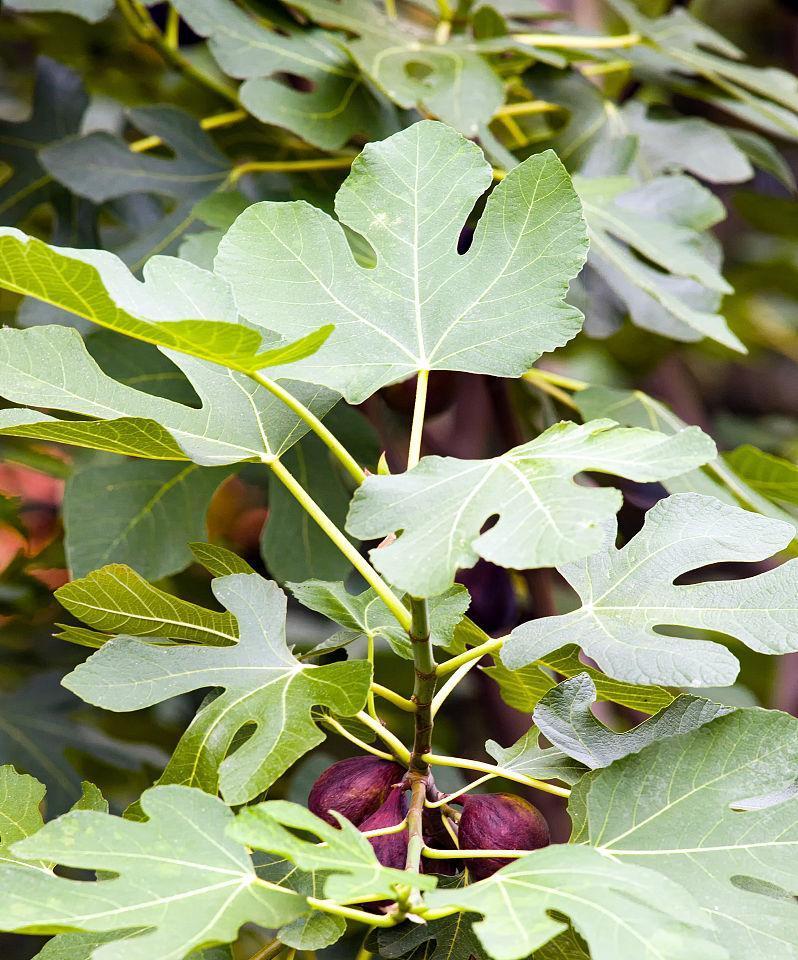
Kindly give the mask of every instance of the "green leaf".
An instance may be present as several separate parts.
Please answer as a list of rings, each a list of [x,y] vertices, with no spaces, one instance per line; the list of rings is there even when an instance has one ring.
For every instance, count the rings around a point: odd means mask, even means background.
[[[152,194],[168,203],[160,217],[117,250],[118,255],[136,271],[154,254],[174,252],[182,236],[194,223],[193,207],[203,197],[224,186],[230,174],[231,163],[193,117],[172,106],[149,106],[129,110],[129,117],[133,126],[145,134],[161,137],[174,154],[170,157],[131,152],[125,138],[103,131],[97,131],[65,139],[42,150],[40,160],[46,171],[75,194],[99,204],[134,194]]]
[[[104,945],[112,942],[118,945],[127,939],[136,937],[136,930],[126,935],[116,933],[102,934],[63,934],[51,939],[33,960],[93,960],[95,950]],[[189,960],[234,960],[230,947],[210,947],[212,948],[191,952]]]
[[[439,595],[450,586],[458,568],[471,567],[481,557],[502,566],[521,569],[552,565],[585,556],[599,548],[603,539],[601,524],[619,508],[622,499],[619,491],[578,486],[572,479],[576,473],[586,470],[608,473],[646,482],[682,473],[714,457],[714,443],[696,427],[671,438],[649,430],[619,428],[612,420],[598,420],[582,426],[564,422],[555,425],[535,439],[491,460],[472,461],[426,456],[415,468],[399,476],[370,476],[354,495],[346,528],[362,539],[378,539],[396,530],[403,531],[393,544],[370,551],[373,564],[395,585],[415,596]],[[497,514],[500,520],[485,533],[480,533],[487,519]]]
[[[198,946],[234,941],[242,924],[253,922],[270,929],[288,922],[308,910],[303,896],[258,880],[246,848],[224,834],[234,815],[219,799],[183,786],[155,787],[142,795],[142,806],[148,818],[144,823],[87,811],[72,812],[52,822],[31,837],[16,844],[14,853],[27,859],[43,859],[63,865],[115,874],[97,881],[73,880],[17,866],[0,866],[0,929],[58,933],[66,929],[99,932],[119,931],[119,938],[103,944],[91,953],[94,960],[179,960]]]
[[[759,494],[771,500],[785,504],[798,505],[798,465],[787,460],[762,451],[752,445],[744,445],[725,455],[725,460],[736,474]]]
[[[282,943],[297,950],[312,951],[320,950],[338,941],[346,930],[346,921],[341,917],[318,911],[313,911],[298,918],[277,931],[276,938]],[[257,873],[260,878],[295,891],[303,896],[324,897],[325,871],[301,872],[286,859],[258,854],[255,859]]]
[[[22,12],[53,12],[73,14],[91,23],[96,23],[106,18],[114,8],[113,0],[6,0],[5,6],[10,10],[14,10]]]
[[[568,642],[574,642],[608,674],[626,681],[691,686],[723,686],[733,683],[739,668],[738,660],[725,646],[707,639],[690,639],[686,629],[717,632],[736,638],[760,653],[781,654],[798,649],[798,609],[795,604],[798,564],[795,560],[748,578],[673,585],[678,577],[714,563],[766,561],[792,540],[792,527],[697,494],[679,494],[660,501],[647,514],[643,529],[620,550],[615,547],[616,524],[604,523],[604,546],[587,559],[558,568],[583,601],[581,607],[572,613],[533,621],[516,628],[502,647],[501,660],[511,669],[525,665]]]
[[[501,79],[480,52],[502,52],[515,46],[511,40],[502,39],[497,43],[481,43],[466,36],[451,35],[444,44],[415,17],[413,21],[388,18],[381,6],[366,0],[347,0],[346,4],[332,0],[292,0],[291,5],[321,25],[340,28],[355,37],[344,44],[345,48],[369,80],[403,109],[416,109],[423,114],[437,117],[469,136],[477,136],[481,124],[486,124],[504,100],[504,92]],[[531,58],[532,54],[527,47],[523,52]]]
[[[381,599],[370,589],[357,594],[349,593],[343,583],[310,580],[302,583],[288,583],[288,587],[299,602],[342,626],[344,630],[337,633],[317,649],[338,648],[363,637],[387,641],[395,654],[409,660],[413,659],[412,646],[406,630],[399,623]],[[453,653],[458,644],[455,638],[456,629],[463,619],[470,602],[468,591],[459,584],[443,594],[431,599],[428,606],[431,643]]]
[[[250,574],[255,572],[251,566],[241,557],[229,550],[218,545],[204,542],[192,542],[187,545],[196,561],[203,565],[215,578],[231,574]]]
[[[609,415],[625,425],[655,428],[666,434],[674,434],[687,426],[667,406],[641,391],[629,391],[600,386],[592,386],[575,394],[575,401],[584,419]],[[731,468],[726,457],[719,456],[700,470],[692,470],[680,475],[666,479],[663,484],[670,493],[692,492],[709,495],[730,504],[739,504],[766,516],[792,523],[798,532],[798,523],[790,514],[774,505]]]
[[[379,956],[389,960],[406,957],[418,960],[485,960],[486,955],[474,932],[470,918],[460,912],[448,917],[423,924],[406,922],[398,926],[379,931]]]
[[[545,695],[536,707],[533,716],[536,726],[548,741],[568,756],[591,769],[609,766],[614,761],[632,753],[637,753],[653,742],[686,733],[730,712],[731,708],[707,700],[686,695],[679,696],[668,706],[651,718],[623,733],[617,733],[603,725],[590,710],[596,699],[596,688],[591,678],[584,673],[574,678],[560,683]]]
[[[282,855],[304,871],[324,871],[329,873],[324,885],[324,897],[336,901],[368,900],[383,897],[395,899],[397,885],[410,885],[419,890],[431,890],[436,884],[436,879],[409,871],[392,869],[381,866],[370,843],[355,826],[336,814],[340,827],[332,827],[303,807],[286,801],[275,800],[262,803],[241,812],[229,830],[231,836],[250,847]],[[317,840],[308,839],[307,834],[313,835]]]
[[[582,314],[562,302],[569,282],[583,264],[586,244],[579,202],[564,169],[552,153],[537,154],[518,166],[491,193],[468,254],[457,253],[458,237],[473,207],[491,182],[491,169],[477,147],[443,124],[425,121],[363,150],[335,198],[339,223],[305,202],[253,204],[241,215],[221,243],[215,269],[230,282],[243,315],[291,337],[308,333],[322,322],[334,324],[336,328],[315,356],[285,368],[288,375],[333,387],[355,404],[383,386],[410,377],[420,370],[456,370],[518,377],[544,352],[568,342],[581,328]],[[377,253],[377,265],[370,270],[357,265],[350,251],[341,222],[364,237]]]
[[[81,429],[92,438],[85,444],[70,420],[61,437],[55,429],[50,438],[108,449],[126,448],[139,457],[164,459],[163,431],[170,435],[186,456],[202,466],[217,466],[248,460],[268,461],[287,451],[308,429],[279,399],[243,375],[172,351],[167,354],[191,381],[203,404],[197,409],[123,386],[105,375],[89,355],[78,333],[70,328],[43,327],[24,330],[0,329],[0,395],[18,403],[29,403],[111,421],[123,439],[106,444],[111,426],[101,426],[102,445],[92,432],[92,422],[84,422]],[[335,395],[326,390],[288,381],[281,382],[318,415],[323,415],[336,401]],[[59,422],[43,414],[34,415],[28,411],[0,411],[0,427],[28,417],[55,427]],[[142,425],[142,419],[155,420],[164,430],[156,429],[152,443]],[[40,435],[37,424],[31,434]]]
[[[674,700],[674,696],[662,687],[623,683],[607,676],[582,662],[579,657],[579,648],[569,644],[528,666],[511,671],[497,659],[493,666],[481,669],[499,685],[500,693],[507,704],[522,712],[531,713],[542,697],[557,684],[551,673],[570,678],[586,673],[594,683],[599,701],[613,702],[640,712],[653,714],[667,707]]]
[[[95,629],[108,633],[123,633],[139,637],[161,637],[193,642],[209,646],[229,646],[238,642],[238,622],[231,613],[213,611],[173,596],[150,584],[134,570],[123,565],[108,565],[55,590],[56,599],[74,616]]]
[[[556,747],[544,748],[539,747],[539,731],[533,726],[511,746],[503,749],[495,740],[488,740],[485,745],[485,750],[501,768],[541,780],[551,780],[556,779],[568,784],[575,783],[585,771],[585,767]]]
[[[642,72],[651,76],[652,72],[676,85],[684,84],[684,75],[693,75],[715,85],[732,98],[727,101],[716,98],[720,106],[740,100],[748,107],[752,118],[760,118],[781,128],[781,134],[795,131],[795,114],[798,110],[798,79],[787,71],[772,67],[761,68],[740,62],[744,55],[735,45],[681,8],[676,8],[663,17],[653,19],[642,14],[631,0],[608,0],[610,6],[626,20],[630,28],[645,37],[649,44],[637,51],[627,51],[633,63],[639,63]]]
[[[43,202],[51,202],[56,216],[54,234],[57,242],[91,241],[93,229],[88,226],[93,220],[87,216],[89,205],[84,202],[74,202],[64,188],[55,182],[40,162],[39,151],[42,146],[79,130],[89,99],[79,75],[67,67],[46,56],[37,58],[32,110],[29,118],[21,122],[0,120],[0,143],[4,162],[10,167],[11,175],[0,184],[0,222],[13,224],[20,221]]]
[[[718,247],[706,230],[726,215],[721,202],[690,177],[668,176],[635,187],[630,179],[622,177],[599,179],[580,178],[574,182],[581,198],[591,245],[590,265],[625,306],[633,322],[640,327],[675,339],[691,341],[707,337],[741,353],[747,350],[717,312],[721,294],[733,291],[717,269]]]
[[[193,463],[138,460],[122,460],[107,464],[89,464],[73,473],[66,483],[63,506],[67,562],[73,576],[80,577],[110,562],[128,564],[144,576],[157,579],[179,572],[191,563],[192,557],[186,542],[207,535],[205,515],[214,492],[230,474],[230,467],[202,468]]]
[[[43,821],[40,807],[45,795],[45,786],[31,776],[19,773],[10,765],[0,766],[0,864],[24,862],[15,857],[10,848],[14,843],[31,835],[42,827]]]
[[[176,0],[174,5],[195,33],[209,38],[210,51],[227,76],[245,80],[239,91],[240,103],[262,122],[284,127],[323,150],[341,149],[354,134],[365,135],[368,140],[383,138],[397,128],[397,119],[393,110],[373,93],[341,47],[339,35],[321,30],[302,31],[282,22],[274,29],[229,0]],[[309,89],[297,90],[280,81],[279,74],[301,76]]]
[[[0,229],[0,287],[32,296],[118,333],[246,372],[295,361],[316,351],[332,330],[327,325],[296,342],[261,351],[263,332],[239,323],[234,301],[226,284],[212,274],[184,261],[161,257],[149,261],[144,272],[144,283],[137,281],[118,257],[105,251],[60,250],[12,228]]]
[[[798,808],[794,786],[798,750],[798,721],[777,711],[738,710],[684,736],[663,741],[582,780],[570,802],[576,842],[594,844],[602,855],[618,865],[639,864],[657,871],[662,878],[681,884],[713,925],[715,938],[731,957],[777,957],[792,960],[798,956],[798,910],[795,905]]]
[[[567,929],[567,925],[550,914],[565,915],[588,944],[592,960],[614,960],[630,957],[642,960],[721,960],[726,954],[708,941],[710,924],[683,888],[654,871],[608,859],[589,847],[559,844],[535,851],[497,872],[490,878],[459,889],[435,890],[424,897],[432,910],[455,907],[484,916],[473,928],[488,955],[496,960],[522,960]]]
[[[96,728],[78,721],[72,716],[80,705],[59,683],[60,676],[52,673],[38,674],[9,693],[6,689],[0,698],[0,760],[33,775],[48,786],[47,805],[49,815],[58,815],[71,806],[82,794],[81,778],[73,764],[82,754],[123,769],[138,770],[145,766],[160,767],[165,759],[161,750],[153,746],[114,739]]]
[[[150,643],[123,635],[109,642],[63,680],[64,685],[90,703],[118,712],[140,709],[184,693],[211,687],[224,689],[215,698],[206,700],[181,740],[160,781],[193,785],[215,793],[218,787],[228,804],[244,803],[263,792],[298,759],[325,738],[310,716],[313,706],[323,705],[344,716],[351,716],[364,707],[371,677],[371,666],[364,660],[315,667],[304,665],[295,659],[285,641],[286,598],[277,585],[254,574],[235,574],[212,582],[213,593],[238,621],[240,640],[232,647],[206,647]],[[247,741],[229,753],[237,736],[244,727],[255,727]]]

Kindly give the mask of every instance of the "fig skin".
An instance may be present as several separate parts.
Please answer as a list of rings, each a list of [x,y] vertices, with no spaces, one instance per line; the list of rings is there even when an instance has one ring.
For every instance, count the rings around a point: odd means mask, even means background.
[[[409,805],[405,789],[401,787],[393,787],[389,792],[388,797],[378,810],[359,825],[361,832],[385,828],[397,825],[405,818]],[[408,844],[408,836],[406,828],[403,832],[368,838],[379,861],[383,866],[402,870],[405,868]]]
[[[362,755],[336,762],[321,774],[311,789],[308,800],[309,810],[332,826],[338,827],[340,823],[331,815],[330,810],[335,810],[358,827],[385,803],[392,786],[402,780],[405,770],[401,765],[369,755]]]
[[[469,795],[464,798],[462,815],[459,824],[458,838],[461,849],[508,849],[533,850],[547,846],[550,841],[548,824],[538,809],[522,798],[509,794]],[[466,864],[473,879],[477,881],[489,877],[512,861],[504,858],[466,859]]]

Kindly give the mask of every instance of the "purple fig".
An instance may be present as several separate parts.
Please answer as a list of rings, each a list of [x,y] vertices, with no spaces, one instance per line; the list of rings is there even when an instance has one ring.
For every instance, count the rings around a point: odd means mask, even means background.
[[[548,824],[538,809],[522,798],[508,794],[469,795],[464,799],[458,834],[459,845],[463,849],[509,849],[534,850],[548,845],[550,841]],[[475,880],[485,879],[512,861],[504,858],[476,858],[465,861],[469,871]]]
[[[391,786],[401,781],[405,772],[404,768],[396,763],[371,756],[358,756],[334,763],[320,775],[311,789],[308,801],[309,810],[333,826],[338,826],[338,821],[330,814],[333,809],[357,826],[377,811],[388,797]]]
[[[363,832],[395,826],[406,817],[408,806],[406,791],[398,786],[390,789],[388,797],[378,810],[360,824],[359,829]],[[401,832],[368,838],[378,859],[383,866],[398,869],[405,869],[408,843],[407,829]]]
[[[425,845],[434,849],[450,850],[457,849],[451,835],[444,825],[441,810],[434,808],[425,808],[423,813],[422,830]],[[462,860],[433,859],[424,857],[422,861],[422,872],[453,876],[462,870]]]

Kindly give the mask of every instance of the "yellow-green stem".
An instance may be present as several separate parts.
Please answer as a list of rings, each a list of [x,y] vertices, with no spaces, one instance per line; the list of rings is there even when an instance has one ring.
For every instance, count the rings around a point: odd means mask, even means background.
[[[416,712],[416,707],[415,703],[400,695],[394,691],[380,684],[373,682],[371,686],[371,691],[372,695],[376,695],[391,703],[403,711],[412,713]]]
[[[486,773],[503,778],[558,796],[566,798],[570,796],[571,791],[566,788],[557,786],[516,772],[510,769],[488,763],[462,758],[437,755],[430,753],[423,758],[430,764],[472,770],[482,773]]]
[[[524,116],[550,112],[560,111],[564,109],[560,105],[541,100],[532,100],[505,104],[498,108],[495,115],[499,117],[516,116]]]
[[[244,109],[237,109],[201,118],[198,125],[205,130],[209,130],[232,125],[246,119],[248,115]],[[141,153],[159,146],[164,142],[161,137],[153,135],[131,142],[128,146],[132,153]]]
[[[421,370],[417,376],[415,399],[407,462],[407,470],[411,469],[416,466],[419,461],[420,457],[428,389],[429,370]]]
[[[456,791],[441,798],[435,801],[426,801],[427,808],[435,809],[443,807],[447,805],[452,801],[480,786],[489,781],[496,778],[496,774],[488,774],[475,780]]]
[[[307,903],[313,908],[332,915],[339,916],[377,927],[392,927],[398,922],[398,918],[392,916],[377,914],[373,914],[360,910],[340,905],[332,901],[324,900],[313,897],[307,897]]]
[[[611,36],[587,36],[575,34],[530,33],[528,34],[513,34],[513,39],[520,43],[543,48],[576,49],[605,49],[626,48],[637,45],[642,39],[639,34],[633,33]]]
[[[517,859],[527,855],[532,851],[511,849],[506,850],[498,849],[480,849],[444,850],[431,848],[424,846],[423,855],[432,859],[443,860],[469,858],[495,858],[500,857],[508,859]]]
[[[264,172],[297,172],[319,170],[342,169],[348,169],[357,155],[352,155],[289,161],[248,161],[239,165],[232,170],[231,181],[234,183],[244,175],[249,173]]]
[[[382,739],[385,744],[389,746],[394,756],[404,764],[409,764],[411,754],[407,747],[390,731],[364,711],[360,711],[356,716],[361,722],[375,733]]]
[[[344,738],[355,744],[362,750],[380,758],[391,761],[394,760],[394,755],[378,749],[365,742],[349,731],[335,718],[329,715],[325,717],[325,722]]]
[[[252,379],[279,399],[301,419],[322,441],[330,450],[353,479],[358,486],[366,479],[366,474],[349,452],[318,417],[287,390],[274,380],[257,372],[249,374]]]
[[[278,458],[267,463],[274,474],[343,554],[383,601],[403,627],[409,630],[411,625],[411,616],[403,604],[373,567],[362,557],[358,551],[307,492]]]
[[[465,664],[478,660],[485,655],[494,653],[501,649],[505,638],[502,637],[489,640],[458,655],[438,665],[436,670],[438,678],[450,674]]]

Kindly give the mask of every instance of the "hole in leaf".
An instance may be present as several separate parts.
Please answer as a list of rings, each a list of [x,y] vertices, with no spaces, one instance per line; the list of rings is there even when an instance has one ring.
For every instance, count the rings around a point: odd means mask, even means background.
[[[279,72],[274,75],[274,79],[282,85],[298,92],[305,93],[310,93],[314,91],[316,86],[315,82],[309,78],[287,72]]]
[[[420,83],[425,83],[434,72],[434,68],[428,64],[420,61],[415,61],[411,60],[404,64],[404,68],[405,72],[409,78]]]

